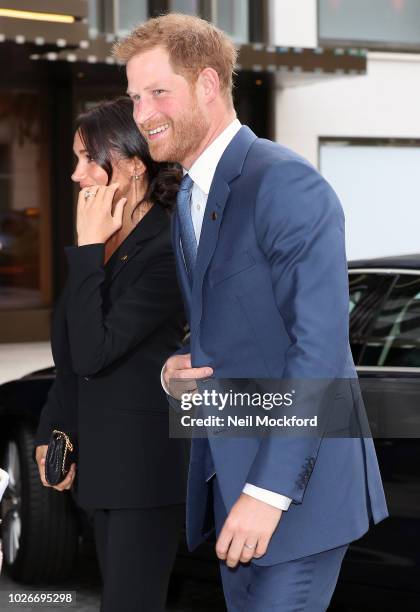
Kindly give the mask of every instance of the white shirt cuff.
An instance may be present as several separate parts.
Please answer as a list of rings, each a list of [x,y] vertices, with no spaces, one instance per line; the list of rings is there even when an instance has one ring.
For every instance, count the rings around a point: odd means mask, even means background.
[[[279,509],[287,512],[292,501],[292,499],[278,493],[246,483],[243,489],[243,493],[255,498]]]

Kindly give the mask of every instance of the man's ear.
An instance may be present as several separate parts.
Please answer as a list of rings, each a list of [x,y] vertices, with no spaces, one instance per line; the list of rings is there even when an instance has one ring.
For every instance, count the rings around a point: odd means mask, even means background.
[[[207,67],[202,70],[198,76],[197,83],[206,102],[211,102],[219,95],[220,91],[220,82],[218,73],[212,67]]]

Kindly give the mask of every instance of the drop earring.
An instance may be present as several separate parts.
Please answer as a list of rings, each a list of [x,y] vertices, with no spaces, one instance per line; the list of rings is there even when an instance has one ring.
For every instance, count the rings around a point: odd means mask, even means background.
[[[135,187],[135,200],[137,205],[138,199],[138,180],[140,179],[140,175],[138,173],[136,169],[134,173]]]

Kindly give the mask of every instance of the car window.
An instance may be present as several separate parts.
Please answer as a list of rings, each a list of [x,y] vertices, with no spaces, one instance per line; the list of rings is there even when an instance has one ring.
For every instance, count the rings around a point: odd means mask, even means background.
[[[391,291],[382,305],[379,313],[370,331],[365,348],[361,356],[360,365],[392,366],[397,367],[420,367],[420,276],[404,274],[399,276]]]
[[[395,276],[388,274],[384,274],[372,272],[349,272],[349,325],[350,341],[354,362],[358,363],[373,324],[374,318],[378,312],[392,284],[395,280]]]

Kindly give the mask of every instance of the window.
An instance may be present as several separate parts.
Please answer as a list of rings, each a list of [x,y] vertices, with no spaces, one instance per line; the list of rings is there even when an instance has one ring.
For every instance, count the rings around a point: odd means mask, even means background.
[[[99,0],[88,0],[88,10],[89,32],[90,36],[94,38],[98,35],[98,33],[102,31],[102,24],[100,23],[101,13],[99,5]]]
[[[9,207],[11,195],[11,174],[10,145],[7,143],[0,143],[0,213]],[[1,251],[2,246],[0,246]]]
[[[169,7],[171,11],[195,15],[199,15],[203,18],[211,20],[216,25],[230,35],[236,43],[244,43],[249,41],[249,11],[248,2],[244,0],[170,0]]]
[[[116,0],[117,8],[116,31],[119,35],[123,35],[127,34],[138,24],[147,20],[148,16],[147,0]]]
[[[48,231],[48,199],[45,193],[47,183],[45,145],[45,134],[41,128],[42,122],[41,101],[36,93],[10,93],[0,95],[0,292],[0,310],[8,310],[39,307],[48,305],[50,297],[49,253],[44,245]]]
[[[116,34],[120,36],[126,35],[138,24],[147,20],[149,16],[155,16],[170,11],[184,14],[197,15],[214,23],[229,34],[236,43],[247,43],[249,39],[249,0],[97,0],[88,0],[89,14],[89,34],[94,38],[100,33]],[[257,15],[261,19],[263,12],[262,7],[258,7]],[[259,24],[252,24],[254,31]]]
[[[383,304],[371,330],[360,363],[362,365],[389,366],[398,367],[420,367],[420,276],[406,274],[400,276]]]
[[[350,325],[349,329],[351,346],[354,362],[358,363],[364,347],[367,340],[376,314],[387,294],[391,285],[394,280],[394,276],[382,274],[370,273],[359,273],[350,271],[349,278],[349,303]]]
[[[420,209],[418,199],[420,184],[419,170],[420,166],[420,141],[400,139],[395,140],[367,138],[359,139],[342,138],[320,139],[320,170],[336,191],[343,206],[346,218],[346,251],[349,260],[415,253],[419,248]]]
[[[199,0],[170,0],[170,11],[173,12],[196,15],[200,12],[199,4],[200,4]]]
[[[127,34],[139,23],[145,21],[148,17],[148,4],[147,0],[88,0],[89,30],[89,34],[94,39],[99,33],[116,34],[123,36]]]
[[[319,0],[318,9],[318,27],[320,44],[340,44],[361,45],[373,48],[407,48],[420,46],[420,1],[414,0]]]
[[[229,34],[236,43],[246,43],[249,39],[249,25],[248,2],[241,0],[231,0],[227,3],[226,0],[217,0],[214,4],[214,9],[213,22],[220,28]]]

